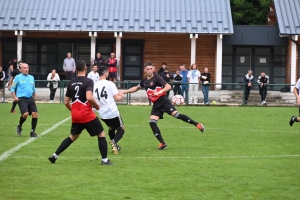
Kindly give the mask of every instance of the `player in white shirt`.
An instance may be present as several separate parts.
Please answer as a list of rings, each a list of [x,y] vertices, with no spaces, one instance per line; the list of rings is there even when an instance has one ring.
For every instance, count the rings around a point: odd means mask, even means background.
[[[106,80],[109,74],[108,68],[104,66],[99,68],[100,80],[94,85],[94,89],[93,93],[94,97],[100,106],[98,112],[102,121],[104,121],[109,128],[110,143],[112,147],[112,152],[117,155],[122,148],[117,144],[124,135],[124,125],[117,107],[116,102],[121,100],[123,96],[123,92],[117,90],[117,88],[113,82]]]
[[[192,64],[190,68],[190,70],[187,75],[188,81],[190,83],[189,86],[189,104],[197,104],[198,100],[198,90],[200,79],[201,74],[199,70],[198,71],[197,66],[196,64]],[[194,103],[193,101],[194,99]]]
[[[296,103],[298,104],[299,108],[299,116],[300,114],[300,78],[299,78],[293,90],[293,92],[296,98]],[[289,122],[290,126],[292,126],[294,122],[300,122],[300,117],[292,116]]]
[[[94,82],[94,86],[99,80],[99,75],[97,71],[98,69],[97,64],[94,64],[92,68],[92,71],[88,73],[90,74],[87,75],[87,78],[89,78],[93,80]]]

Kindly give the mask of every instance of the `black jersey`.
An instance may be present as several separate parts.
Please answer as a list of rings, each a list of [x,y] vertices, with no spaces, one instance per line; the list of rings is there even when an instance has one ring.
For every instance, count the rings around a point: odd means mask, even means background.
[[[152,102],[156,104],[154,106],[163,104],[168,98],[166,96],[166,92],[164,92],[156,96],[152,94],[161,90],[162,90],[167,82],[161,77],[155,74],[154,75],[151,79],[143,78],[141,81],[139,85],[140,87],[145,88],[148,97],[151,101]]]
[[[68,85],[66,93],[66,97],[70,97],[72,100],[72,122],[75,123],[85,123],[91,121],[96,118],[95,114],[92,110],[92,105],[87,101],[86,96],[86,92],[89,91],[93,92],[93,88],[94,84],[93,80],[90,79],[82,76],[78,76],[72,80],[71,81]]]
[[[14,78],[16,76],[21,73],[19,69],[16,69],[12,71],[10,75]]]

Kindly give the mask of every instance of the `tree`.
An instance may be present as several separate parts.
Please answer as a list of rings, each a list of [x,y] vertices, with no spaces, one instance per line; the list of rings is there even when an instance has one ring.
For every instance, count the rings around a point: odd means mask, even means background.
[[[230,0],[231,8],[232,13],[233,23],[237,25],[264,25],[267,23],[267,19],[271,0]]]

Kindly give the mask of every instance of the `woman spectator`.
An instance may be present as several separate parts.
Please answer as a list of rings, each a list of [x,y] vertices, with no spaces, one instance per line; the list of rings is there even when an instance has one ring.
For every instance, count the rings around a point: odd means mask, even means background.
[[[60,81],[60,78],[58,74],[57,74],[55,69],[53,69],[51,73],[49,73],[47,78],[48,82],[47,87],[49,87],[50,91],[50,103],[52,103],[54,99],[56,91],[58,87],[58,81]]]
[[[189,104],[197,104],[198,100],[198,90],[200,79],[201,74],[196,64],[192,64],[190,68],[190,70],[187,75],[188,80],[189,84]]]
[[[209,82],[210,84],[210,78],[211,76],[209,72],[208,74],[208,68],[205,68],[204,71],[205,72],[201,74],[201,78],[200,78],[202,82],[202,91],[204,98],[204,102],[202,103],[206,105],[209,104],[208,95],[210,86]]]

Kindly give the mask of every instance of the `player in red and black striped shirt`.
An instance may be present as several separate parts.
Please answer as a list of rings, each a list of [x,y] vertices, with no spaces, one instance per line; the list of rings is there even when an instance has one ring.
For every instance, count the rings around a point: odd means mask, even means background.
[[[155,136],[160,142],[158,150],[162,150],[167,148],[167,145],[163,139],[160,131],[157,125],[158,120],[163,118],[163,113],[167,113],[178,119],[180,119],[188,123],[193,124],[203,133],[205,129],[203,125],[193,120],[187,116],[179,113],[166,96],[166,92],[170,90],[171,86],[161,77],[153,73],[154,68],[151,63],[145,63],[144,67],[144,71],[147,77],[141,80],[140,84],[122,92],[125,94],[128,93],[132,93],[137,91],[142,88],[145,88],[147,94],[149,98],[153,104],[152,110],[150,116],[150,126]]]
[[[98,136],[98,144],[100,152],[102,159],[101,165],[112,165],[112,163],[108,160],[107,155],[107,142],[105,136],[104,130],[101,123],[98,118],[92,110],[93,106],[97,111],[100,108],[98,104],[95,100],[93,96],[93,88],[94,84],[93,80],[85,77],[87,69],[85,61],[79,60],[76,64],[76,70],[78,73],[77,77],[71,80],[71,81],[68,85],[67,90],[64,101],[67,108],[71,111],[72,121],[71,131],[71,135],[64,140],[53,155],[48,158],[54,164],[60,153],[61,153],[71,145],[79,136],[85,128],[90,135],[91,136]],[[72,103],[69,102],[72,101]]]

